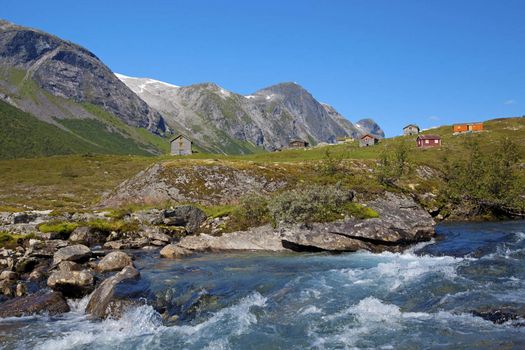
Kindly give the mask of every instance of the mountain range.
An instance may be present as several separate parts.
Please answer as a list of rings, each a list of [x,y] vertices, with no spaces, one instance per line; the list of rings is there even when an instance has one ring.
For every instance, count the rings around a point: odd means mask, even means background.
[[[385,134],[373,120],[366,119],[353,124],[341,115],[331,106],[318,102],[307,90],[295,83],[282,83],[265,88],[246,96],[229,91],[213,83],[204,83],[182,87],[147,78],[134,78],[114,73],[94,54],[78,45],[41,31],[16,25],[6,21],[0,21],[0,119],[2,126],[0,133],[0,158],[76,153],[159,154],[167,151],[169,136],[182,133],[194,141],[197,150],[203,152],[237,154],[276,150],[285,147],[291,139],[304,139],[314,145],[321,142],[334,142],[337,137],[356,137],[363,133],[372,133],[380,138]]]

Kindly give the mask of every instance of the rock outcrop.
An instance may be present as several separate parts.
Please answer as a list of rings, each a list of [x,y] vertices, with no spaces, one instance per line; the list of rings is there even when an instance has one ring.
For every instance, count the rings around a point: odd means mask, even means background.
[[[39,30],[20,26],[4,21],[0,21],[0,66],[6,69],[12,69],[24,72],[24,81],[33,81],[45,91],[55,96],[78,102],[94,104],[116,116],[129,125],[148,129],[157,133],[161,133],[165,131],[164,121],[160,114],[151,108],[118,79],[104,63],[91,52],[75,44]],[[62,104],[59,108],[51,102],[38,94],[33,99],[15,99],[18,107],[47,121],[51,121],[52,117],[69,118],[73,115],[79,118],[90,117],[90,113],[86,110],[67,103]],[[10,93],[17,87],[9,85],[7,81],[2,81],[0,86],[7,84],[4,88]],[[38,104],[33,100],[40,100]]]
[[[362,249],[372,251],[399,250],[411,244],[431,239],[435,233],[434,228],[435,223],[430,215],[410,198],[400,194],[386,193],[383,197],[373,200],[367,204],[379,213],[379,218],[357,220],[349,218],[331,223],[316,223],[308,225],[291,225],[275,229],[270,226],[259,227],[243,232],[226,233],[219,237],[204,234],[182,238],[177,246],[186,250],[194,251],[255,250],[280,251],[284,250],[303,251],[354,251]]]
[[[116,188],[99,203],[98,207],[118,207],[130,204],[148,204],[152,205],[170,202],[196,202],[208,205],[213,204],[225,204],[237,200],[244,195],[252,193],[264,194],[274,192],[285,187],[287,183],[287,173],[282,167],[275,165],[270,165],[263,167],[253,167],[239,168],[227,162],[196,161],[189,164],[178,162],[157,163],[122,183]],[[173,224],[180,222],[193,230],[203,215],[196,216],[196,212],[192,208],[192,213],[184,214],[185,216],[192,215],[185,225],[182,220],[176,218],[182,214],[175,212],[172,221],[169,212],[164,212],[159,220],[167,220]]]

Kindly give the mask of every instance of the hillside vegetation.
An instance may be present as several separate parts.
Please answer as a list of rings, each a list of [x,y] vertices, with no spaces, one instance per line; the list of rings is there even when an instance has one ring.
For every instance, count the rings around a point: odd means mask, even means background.
[[[498,184],[494,181],[494,177],[507,177],[500,169],[490,165],[497,163],[494,155],[502,152],[501,145],[508,143],[515,159],[513,165],[509,168],[512,172],[512,192],[507,193],[517,201],[513,205],[519,207],[525,200],[523,189],[525,177],[524,163],[525,155],[525,117],[492,120],[485,123],[486,132],[453,136],[451,126],[446,126],[425,132],[440,135],[443,139],[443,147],[433,149],[418,149],[415,145],[415,137],[397,137],[383,140],[379,145],[367,148],[359,148],[357,142],[302,150],[294,150],[238,156],[213,155],[200,153],[182,157],[98,156],[60,156],[44,158],[0,161],[0,204],[4,209],[43,208],[66,210],[86,209],[97,203],[118,184],[155,163],[161,163],[168,167],[185,168],[189,173],[196,166],[212,167],[218,164],[227,164],[229,168],[248,169],[263,172],[274,167],[284,174],[289,184],[288,188],[306,184],[336,185],[351,189],[364,196],[388,190],[409,192],[419,197],[420,201],[429,208],[443,208],[449,200],[460,203],[488,195],[483,190],[475,191],[475,186],[468,189],[469,193],[462,193],[457,184],[469,180],[461,166],[472,164],[473,147],[480,160],[476,165],[486,168],[487,178],[470,180],[482,188]],[[401,171],[397,171],[400,149],[402,154],[403,162]],[[452,183],[450,176],[454,176],[456,186],[452,188]],[[498,201],[507,201],[501,198],[492,198]]]

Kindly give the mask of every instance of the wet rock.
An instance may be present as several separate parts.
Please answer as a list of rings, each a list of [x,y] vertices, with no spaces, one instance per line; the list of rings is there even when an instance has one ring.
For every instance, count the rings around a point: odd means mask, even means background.
[[[127,254],[119,251],[115,251],[108,254],[99,262],[97,266],[97,270],[101,272],[119,271],[128,265],[132,265],[132,261],[131,257]]]
[[[57,267],[59,271],[69,272],[72,271],[80,271],[82,270],[82,266],[72,261],[61,261],[58,265]]]
[[[16,263],[15,267],[15,271],[21,274],[28,273],[30,272],[38,265],[39,261],[38,259],[31,257],[26,257],[21,259]]]
[[[121,241],[108,241],[110,242],[106,242],[103,247],[107,249],[118,250],[126,249],[130,249],[131,247],[132,246],[128,243]]]
[[[47,270],[45,266],[39,266],[33,270],[29,275],[28,280],[29,278],[29,281],[37,282],[46,279],[47,275]]]
[[[51,240],[45,241],[35,240],[31,240],[29,244],[29,248],[26,252],[28,256],[39,258],[52,258],[57,250],[68,246],[69,242],[62,240]]]
[[[199,229],[201,224],[204,223],[207,218],[206,214],[200,209],[196,207],[192,206],[181,206],[173,209],[165,210],[163,223],[166,225],[181,226],[185,226],[190,233],[195,232]]]
[[[125,292],[126,290],[126,283],[140,278],[140,273],[133,266],[127,266],[115,275],[103,281],[95,290],[92,294],[88,302],[86,309],[86,313],[90,314],[93,317],[103,319],[109,317],[119,317],[128,305],[133,304],[133,302]]]
[[[24,284],[22,283],[18,283],[16,286],[15,295],[18,297],[20,297],[26,294],[26,288]]]
[[[94,286],[94,277],[92,273],[86,270],[80,271],[54,271],[49,277],[46,284],[53,290],[62,292],[65,297],[79,298],[91,292]]]
[[[179,258],[192,254],[192,251],[173,244],[169,244],[164,247],[160,252],[160,256],[164,258]]]
[[[146,227],[142,233],[143,236],[148,239],[152,241],[157,241],[164,242],[164,245],[170,242],[171,241],[171,237],[164,233],[162,229],[158,227]]]
[[[0,273],[0,280],[14,280],[18,279],[18,275],[16,272],[8,270],[5,270]]]
[[[14,294],[14,288],[15,282],[14,280],[10,280],[6,279],[0,281],[0,294],[2,294],[8,296],[13,296]]]
[[[70,310],[68,304],[60,292],[42,292],[12,299],[0,304],[0,317],[4,318],[7,317],[17,317],[39,313],[45,313],[49,315],[55,315],[71,311]]]
[[[39,232],[35,234],[35,236],[36,238],[42,240],[54,240],[61,239],[59,240],[66,239],[67,239],[67,235],[63,233],[57,232]]]
[[[67,261],[84,262],[88,260],[91,256],[91,250],[85,245],[78,244],[76,245],[69,246],[59,249],[53,256],[53,263],[56,264],[60,263],[62,261]]]
[[[476,310],[472,311],[472,315],[479,317],[496,324],[501,324],[506,323],[511,321],[514,326],[525,327],[525,308],[522,308],[522,310],[518,310],[509,308],[493,308],[495,309],[490,309]],[[514,322],[516,321],[522,321],[520,322]]]

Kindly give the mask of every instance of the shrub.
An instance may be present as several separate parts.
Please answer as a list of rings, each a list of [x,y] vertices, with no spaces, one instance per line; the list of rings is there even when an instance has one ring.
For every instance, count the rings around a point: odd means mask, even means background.
[[[232,210],[227,230],[229,231],[238,230],[244,230],[253,227],[264,225],[270,222],[268,207],[268,200],[262,196],[254,194],[241,198],[239,205]]]
[[[23,240],[32,238],[35,236],[32,234],[23,235],[19,234],[12,234],[4,231],[0,231],[0,247],[3,248],[13,248],[20,244]]]
[[[112,231],[121,232],[128,232],[137,231],[139,228],[139,224],[136,222],[129,222],[120,220],[112,221],[105,220],[101,219],[98,219],[87,222],[87,226],[98,231],[110,234]]]
[[[343,217],[348,209],[352,199],[352,192],[343,189],[339,186],[328,186],[314,185],[309,187],[299,188],[283,192],[272,199],[268,207],[269,213],[271,218],[275,224],[282,223],[301,223],[334,221]]]
[[[43,223],[38,226],[39,231],[44,232],[42,233],[54,232],[58,233],[62,235],[68,235],[72,233],[79,225],[77,223],[65,222],[52,221],[50,222]]]

